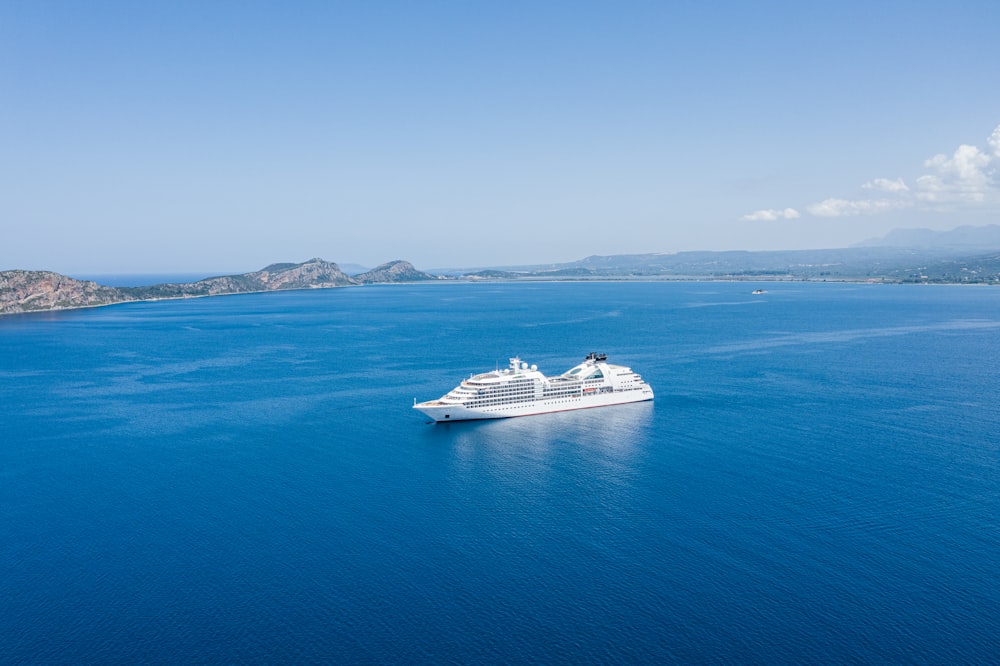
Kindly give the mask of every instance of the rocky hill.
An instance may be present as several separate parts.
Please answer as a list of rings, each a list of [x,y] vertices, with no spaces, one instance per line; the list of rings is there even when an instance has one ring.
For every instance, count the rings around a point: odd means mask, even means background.
[[[364,284],[409,282],[436,280],[435,276],[418,270],[408,261],[396,260],[381,265],[369,271],[354,276],[354,280]]]
[[[163,284],[144,287],[121,288],[137,299],[174,298],[257,292],[290,289],[322,288],[360,284],[342,272],[337,264],[316,258],[302,263],[285,263],[273,264],[259,271],[236,275],[207,278],[193,283]]]
[[[0,314],[58,309],[86,307],[112,304],[136,299],[116,288],[103,286],[91,281],[81,281],[54,272],[40,271],[11,270],[0,272]]]
[[[206,296],[297,289],[338,287],[371,283],[404,282],[436,279],[431,275],[417,270],[410,263],[403,261],[390,262],[353,278],[347,275],[334,263],[315,258],[302,263],[286,263],[272,264],[259,271],[235,275],[214,277],[191,283],[162,284],[140,287],[105,287],[94,282],[77,280],[54,272],[16,270],[0,272],[0,314],[96,306],[133,301]]]

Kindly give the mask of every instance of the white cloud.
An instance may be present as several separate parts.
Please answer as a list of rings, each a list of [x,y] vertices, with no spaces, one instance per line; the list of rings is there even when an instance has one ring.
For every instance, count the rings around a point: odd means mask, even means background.
[[[935,171],[917,179],[917,197],[920,201],[932,203],[982,203],[992,199],[1000,199],[1000,190],[996,178],[996,168],[993,164],[1000,164],[1000,125],[986,142],[992,150],[992,154],[970,145],[960,145],[950,157],[940,153],[925,161],[924,166]]]
[[[995,158],[1000,158],[1000,126],[997,126],[992,133],[986,143],[992,148],[993,156]]]
[[[928,172],[916,178],[913,192],[901,177],[896,179],[876,178],[862,185],[862,189],[884,192],[888,198],[851,200],[838,198],[830,198],[806,207],[807,212],[815,216],[828,217],[873,214],[913,206],[929,210],[941,210],[946,204],[983,207],[1000,204],[1000,125],[988,137],[985,150],[971,145],[960,145],[952,155],[938,154],[926,160],[923,165]]]
[[[901,177],[895,180],[891,180],[884,178],[877,178],[862,185],[862,189],[872,189],[887,192],[905,192],[910,190]]]
[[[821,202],[808,206],[807,210],[810,214],[821,217],[837,217],[879,213],[905,207],[911,205],[909,201],[884,199],[870,200],[850,200],[834,198],[830,198]]]
[[[859,199],[829,198],[804,208],[809,214],[820,217],[836,217],[877,214],[908,207],[914,207],[928,211],[951,209],[959,206],[970,207],[1000,207],[1000,124],[988,136],[985,148],[962,144],[950,155],[938,154],[924,161],[923,166],[928,172],[916,177],[912,191],[901,176],[895,179],[875,178],[863,184],[860,189],[885,193],[882,198]],[[743,221],[771,221],[779,219],[794,219],[801,216],[796,209],[764,209],[742,216]]]
[[[774,209],[769,209],[759,210],[749,214],[742,216],[741,220],[746,221],[773,221],[779,219],[794,219],[800,217],[800,213],[796,210],[792,208],[786,208],[782,210]]]

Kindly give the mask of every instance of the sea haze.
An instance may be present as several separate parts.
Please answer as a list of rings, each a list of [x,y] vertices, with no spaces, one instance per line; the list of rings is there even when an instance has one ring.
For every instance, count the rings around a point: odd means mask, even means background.
[[[393,285],[206,298],[3,317],[0,329],[0,662],[608,662],[992,662],[1000,652],[1000,450],[997,378],[1000,373],[1000,289],[829,284],[663,283],[632,282]],[[656,391],[655,402],[489,422],[431,424],[410,405],[444,394],[468,373],[503,367],[515,353],[550,375],[568,369],[593,350],[640,372]]]

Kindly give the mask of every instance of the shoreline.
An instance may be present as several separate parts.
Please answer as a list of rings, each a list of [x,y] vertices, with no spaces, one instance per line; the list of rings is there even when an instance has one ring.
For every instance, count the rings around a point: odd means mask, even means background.
[[[358,285],[337,285],[300,287],[285,289],[261,290],[219,293],[213,294],[198,294],[162,297],[129,299],[106,303],[36,309],[13,312],[0,312],[0,317],[15,315],[29,315],[108,307],[134,303],[152,303],[164,301],[170,301],[256,294],[265,294],[298,291],[307,291],[325,289],[335,289],[367,286],[360,284]]]
[[[371,286],[463,284],[512,284],[521,282],[574,283],[623,283],[627,282],[646,283],[662,282],[707,283],[715,282],[734,283],[771,283],[848,284],[894,286],[946,286],[969,287],[994,287],[999,285],[983,282],[978,283],[934,281],[911,282],[868,278],[826,278],[821,279],[786,277],[775,277],[771,278],[730,276],[708,277],[685,276],[681,277],[667,276],[607,276],[590,278],[570,277],[529,277],[509,279],[498,278],[476,279],[447,278],[434,281],[396,282],[300,287],[287,289],[260,290],[133,299],[128,299],[106,303],[56,307],[7,312],[0,312],[0,318],[7,316],[30,315],[108,307],[133,303],[153,303],[157,302],[258,294],[271,294],[285,292],[351,288]]]

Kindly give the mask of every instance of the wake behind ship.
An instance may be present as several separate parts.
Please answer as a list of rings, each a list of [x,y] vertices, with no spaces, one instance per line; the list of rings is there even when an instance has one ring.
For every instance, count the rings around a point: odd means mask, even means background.
[[[590,353],[584,361],[559,376],[547,377],[517,357],[511,358],[509,368],[471,376],[447,394],[436,400],[414,403],[413,407],[438,422],[445,421],[504,418],[578,409],[616,405],[651,400],[654,396],[651,387],[629,368],[608,363],[606,354]]]

